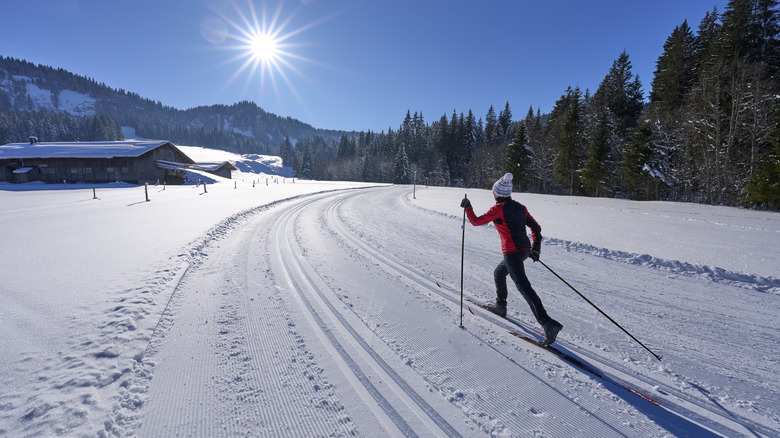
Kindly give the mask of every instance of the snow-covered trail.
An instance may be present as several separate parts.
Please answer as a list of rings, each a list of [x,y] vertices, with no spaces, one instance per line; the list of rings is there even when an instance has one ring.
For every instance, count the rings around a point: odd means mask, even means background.
[[[452,190],[422,189],[414,200],[407,186],[334,192],[294,199],[262,209],[191,257],[142,364],[120,392],[120,404],[110,418],[117,434],[203,436],[313,436],[318,435],[465,436],[503,435],[584,436],[777,436],[777,397],[777,296],[713,281],[705,276],[672,275],[660,265],[622,263],[602,255],[614,253],[558,244],[544,246],[543,258],[665,357],[661,365],[538,265],[528,265],[529,277],[553,316],[566,325],[558,345],[612,380],[598,379],[507,333],[507,321],[466,313],[463,330],[459,326],[460,218],[430,201],[439,197],[452,198]],[[484,302],[492,299],[492,269],[501,257],[495,229],[467,228],[466,295]],[[538,329],[516,293],[510,292],[510,313],[529,333]],[[613,383],[624,382],[659,401],[661,408]],[[750,365],[741,360],[745,350],[768,352],[764,355],[753,353]]]
[[[296,305],[289,293],[275,286],[268,255],[269,228],[278,217],[277,210],[288,209],[290,205],[273,207],[255,216],[224,238],[210,245],[196,258],[173,297],[167,330],[151,360],[155,368],[140,422],[139,436],[172,436],[208,437],[215,436],[275,435],[294,436],[341,434],[349,435],[355,428],[335,394],[331,385],[321,377],[322,371],[312,358],[311,343],[306,341],[298,326]]]

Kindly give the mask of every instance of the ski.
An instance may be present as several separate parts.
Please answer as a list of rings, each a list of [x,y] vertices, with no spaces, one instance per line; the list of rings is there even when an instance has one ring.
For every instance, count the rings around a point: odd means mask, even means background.
[[[660,403],[654,399],[633,388],[625,383],[605,374],[576,358],[558,349],[552,345],[544,345],[543,342],[513,330],[507,330],[510,335],[523,340],[544,350],[571,365],[606,382],[621,388],[655,405],[660,406]],[[499,316],[491,312],[491,314],[503,319],[525,330],[527,329],[518,322],[509,318]],[[467,301],[489,312],[485,305],[467,297]],[[476,313],[468,306],[469,312],[476,316],[485,317]]]

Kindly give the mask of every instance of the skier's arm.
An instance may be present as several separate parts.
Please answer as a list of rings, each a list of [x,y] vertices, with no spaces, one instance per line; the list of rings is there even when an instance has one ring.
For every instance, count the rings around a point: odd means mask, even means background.
[[[475,226],[479,226],[484,225],[491,222],[496,219],[501,215],[501,208],[497,203],[483,215],[478,217],[475,214],[472,207],[470,206],[466,208],[466,214],[468,218],[470,223]]]
[[[541,244],[543,238],[541,234],[541,227],[535,219],[526,211],[526,225],[531,229],[533,240],[533,250],[539,251]]]

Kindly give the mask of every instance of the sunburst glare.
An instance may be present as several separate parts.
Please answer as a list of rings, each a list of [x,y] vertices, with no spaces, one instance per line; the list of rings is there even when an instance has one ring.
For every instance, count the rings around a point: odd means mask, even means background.
[[[245,89],[256,86],[258,76],[260,97],[265,95],[266,79],[270,80],[275,94],[279,96],[278,81],[279,77],[300,101],[300,98],[287,72],[292,72],[302,78],[307,79],[295,64],[300,62],[323,65],[316,61],[294,53],[293,49],[305,44],[292,41],[294,37],[326,20],[322,19],[306,25],[292,29],[287,29],[300,10],[300,8],[282,18],[282,9],[285,2],[280,2],[272,14],[267,11],[265,1],[259,14],[251,0],[247,1],[246,13],[232,0],[228,4],[233,8],[230,15],[238,17],[234,20],[223,11],[215,11],[219,16],[218,21],[226,23],[227,30],[225,42],[219,49],[235,52],[234,56],[224,62],[226,64],[239,63],[237,70],[224,85],[228,86],[242,76],[246,76]],[[215,27],[212,22],[211,28]]]
[[[277,41],[269,35],[260,33],[254,36],[251,47],[254,56],[262,61],[273,61],[277,55]]]

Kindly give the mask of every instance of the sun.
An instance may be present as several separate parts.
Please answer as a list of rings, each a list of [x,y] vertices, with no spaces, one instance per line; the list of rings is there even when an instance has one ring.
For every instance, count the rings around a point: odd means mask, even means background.
[[[225,4],[233,7],[226,9],[214,9],[216,16],[204,21],[202,28],[203,35],[216,49],[234,52],[234,56],[224,62],[226,64],[239,63],[238,68],[228,80],[226,86],[232,83],[241,76],[246,77],[245,89],[255,89],[258,84],[261,97],[265,95],[265,88],[267,79],[278,96],[278,81],[283,82],[300,99],[290,77],[290,72],[305,79],[303,72],[297,67],[301,63],[321,64],[297,53],[295,49],[308,45],[296,41],[296,37],[307,30],[331,18],[325,17],[300,27],[290,28],[293,21],[300,9],[293,11],[290,15],[282,14],[283,1],[279,2],[275,11],[267,11],[265,0],[260,11],[255,11],[254,0],[247,0],[246,9],[242,10],[234,0],[225,0]]]
[[[279,42],[269,34],[260,32],[254,35],[249,46],[250,49],[254,58],[262,62],[272,62],[279,56]]]

